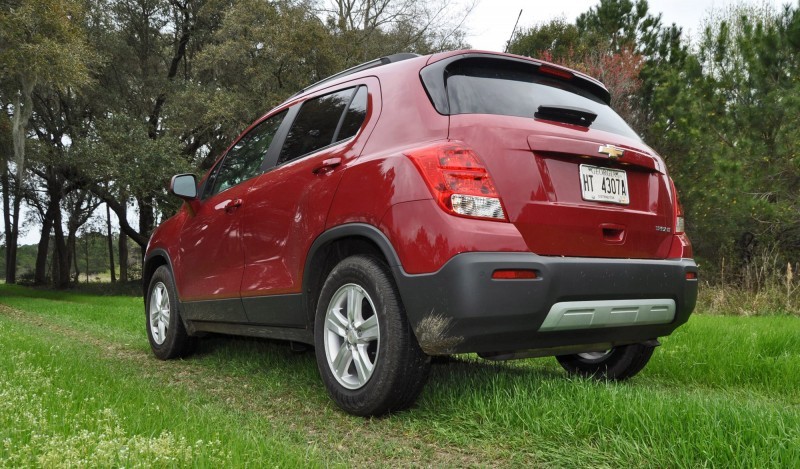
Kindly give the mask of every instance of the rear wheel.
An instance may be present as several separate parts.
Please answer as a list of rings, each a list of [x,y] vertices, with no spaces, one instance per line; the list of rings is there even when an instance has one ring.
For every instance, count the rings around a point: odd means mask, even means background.
[[[319,372],[330,396],[339,407],[352,414],[364,416],[379,415],[407,408],[413,404],[424,386],[430,367],[430,359],[420,348],[408,322],[392,278],[385,265],[379,260],[371,256],[357,255],[343,260],[331,271],[321,291],[317,309],[315,327],[315,349]]]
[[[560,356],[556,357],[562,367],[570,373],[582,376],[613,380],[625,380],[635,375],[642,370],[652,356],[654,349],[653,345],[637,344],[619,346],[603,352],[590,352]]]
[[[154,273],[150,281],[146,303],[146,325],[149,341],[154,354],[160,359],[164,360],[186,356],[194,350],[196,343],[196,339],[189,336],[181,319],[173,277],[167,266],[160,266]]]

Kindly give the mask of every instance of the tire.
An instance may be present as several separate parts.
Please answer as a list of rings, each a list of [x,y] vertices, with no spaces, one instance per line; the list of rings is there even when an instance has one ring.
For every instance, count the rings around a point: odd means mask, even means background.
[[[615,347],[606,352],[593,352],[558,356],[556,357],[563,368],[571,374],[608,380],[625,380],[632,377],[642,370],[651,358],[655,347],[643,344],[632,344],[628,345]]]
[[[319,372],[331,398],[343,411],[360,416],[376,416],[405,409],[413,405],[424,386],[430,369],[430,358],[420,348],[408,322],[397,290],[387,267],[379,260],[371,256],[357,255],[342,260],[329,274],[320,292],[315,321],[315,351]]]
[[[180,315],[179,304],[172,273],[167,266],[161,266],[156,269],[151,279],[145,301],[147,334],[152,351],[157,358],[165,360],[187,356],[193,352],[196,345],[196,338],[189,336]]]

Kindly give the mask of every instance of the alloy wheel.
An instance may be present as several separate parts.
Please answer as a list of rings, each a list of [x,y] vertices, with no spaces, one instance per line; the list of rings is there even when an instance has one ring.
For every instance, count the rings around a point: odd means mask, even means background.
[[[353,390],[361,388],[368,382],[374,371],[377,363],[380,340],[380,328],[376,311],[373,301],[364,289],[358,285],[350,283],[339,288],[333,296],[326,311],[324,337],[324,347],[328,365],[337,381],[346,388]]]

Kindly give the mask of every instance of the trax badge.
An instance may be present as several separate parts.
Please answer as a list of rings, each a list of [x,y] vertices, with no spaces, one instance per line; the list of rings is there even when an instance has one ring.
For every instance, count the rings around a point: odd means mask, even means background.
[[[624,153],[624,150],[615,146],[611,145],[603,145],[605,146],[600,146],[598,152],[604,154],[606,154],[609,158],[613,159],[617,159],[622,157]]]

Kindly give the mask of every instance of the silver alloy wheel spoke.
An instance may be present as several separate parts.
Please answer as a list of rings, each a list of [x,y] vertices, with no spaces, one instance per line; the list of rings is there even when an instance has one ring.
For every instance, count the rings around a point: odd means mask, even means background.
[[[357,378],[360,385],[366,384],[366,377],[371,376],[371,370],[369,366],[369,359],[366,355],[366,351],[363,346],[361,346],[353,350],[353,362],[355,366],[357,373]]]
[[[167,332],[169,327],[170,313],[170,305],[169,294],[163,282],[158,282],[154,287],[151,293],[149,306],[150,308],[150,330],[153,341],[159,345],[163,344],[166,339]]]
[[[352,358],[352,353],[347,344],[343,342],[341,346],[337,355],[332,364],[334,368],[334,372],[341,378],[343,378],[349,367],[350,362]]]
[[[374,340],[378,339],[379,335],[379,331],[377,317],[375,314],[368,319],[360,324],[357,329],[360,333],[357,341],[361,344],[365,344]]]
[[[332,297],[326,310],[323,335],[325,352],[329,368],[338,382],[347,389],[359,389],[367,383],[373,374],[379,353],[380,331],[377,312],[371,298],[361,286],[354,284],[346,284],[339,288]]]
[[[358,289],[352,288],[347,291],[347,316],[348,320],[351,324],[360,319],[361,319],[362,315],[361,307],[364,296]]]
[[[342,316],[340,312],[331,310],[327,316],[325,325],[327,329],[335,333],[340,337],[345,338],[348,331],[346,330],[348,323],[347,319]]]

